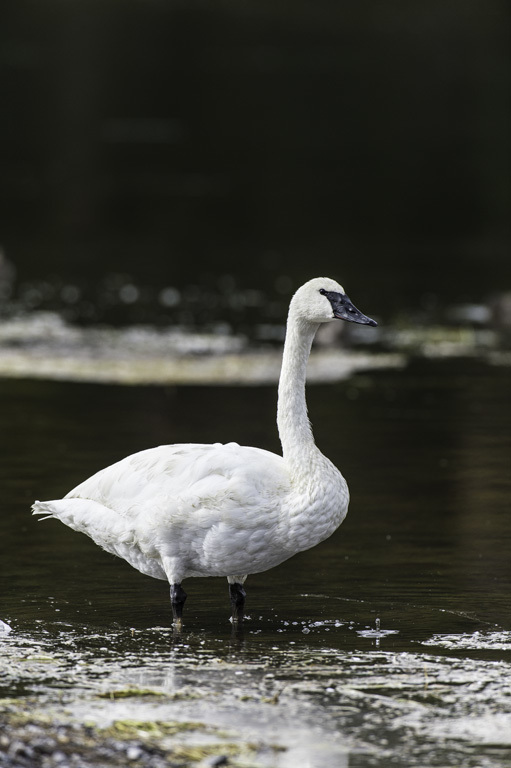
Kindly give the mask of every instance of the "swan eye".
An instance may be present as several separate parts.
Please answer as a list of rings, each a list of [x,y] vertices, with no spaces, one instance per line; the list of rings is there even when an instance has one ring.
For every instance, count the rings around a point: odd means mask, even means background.
[[[322,295],[326,295],[327,291],[325,289],[321,288],[320,290],[319,288],[319,293]]]

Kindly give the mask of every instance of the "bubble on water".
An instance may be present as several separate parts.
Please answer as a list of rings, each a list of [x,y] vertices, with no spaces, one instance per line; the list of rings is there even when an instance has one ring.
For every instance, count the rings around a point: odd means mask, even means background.
[[[388,630],[381,629],[381,621],[378,616],[375,620],[375,628],[373,629],[366,626],[366,628],[362,630],[357,630],[357,634],[361,637],[370,638],[375,639],[376,645],[378,647],[381,639],[389,635],[395,634],[399,633],[399,630],[388,629]]]

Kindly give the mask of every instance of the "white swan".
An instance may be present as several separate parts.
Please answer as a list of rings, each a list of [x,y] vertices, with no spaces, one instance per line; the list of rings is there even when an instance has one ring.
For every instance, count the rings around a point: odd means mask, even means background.
[[[277,421],[283,457],[258,448],[227,444],[179,444],[162,446],[136,453],[98,472],[68,493],[64,499],[33,504],[33,513],[55,517],[73,529],[85,533],[106,550],[123,558],[144,574],[169,581],[174,622],[180,626],[186,594],[181,585],[184,578],[195,576],[223,576],[228,578],[233,622],[242,621],[245,599],[243,585],[248,575],[272,568],[298,552],[312,547],[333,534],[348,513],[349,491],[343,476],[315,445],[307,413],[305,394],[306,367],[313,338],[320,324],[337,318],[373,326],[377,323],[357,310],[338,283],[328,278],[314,278],[301,287],[291,299],[279,386]]]

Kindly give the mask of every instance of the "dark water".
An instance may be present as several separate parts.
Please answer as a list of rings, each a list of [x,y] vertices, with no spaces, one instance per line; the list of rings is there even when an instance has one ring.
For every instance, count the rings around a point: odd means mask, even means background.
[[[157,2],[88,0],[64,6],[59,0],[8,2],[9,20],[0,27],[0,94],[10,113],[0,125],[2,172],[0,179],[0,246],[18,271],[17,295],[33,306],[49,301],[47,285],[58,274],[68,311],[83,320],[119,320],[108,303],[94,306],[97,284],[113,273],[129,273],[137,286],[209,287],[220,278],[234,278],[242,287],[270,292],[286,277],[296,287],[313,273],[338,275],[371,311],[389,315],[389,308],[415,307],[421,302],[478,301],[511,282],[509,207],[510,67],[509,8],[502,0],[423,2],[395,7],[378,2],[352,3],[226,2],[214,5],[206,0]],[[140,322],[139,304],[129,304],[121,313]],[[77,286],[83,291],[84,303],[73,301]]]
[[[51,700],[55,686],[68,690],[68,705],[78,719],[91,712],[90,695],[102,686],[149,685],[168,693],[190,688],[203,692],[183,705],[179,715],[221,726],[225,721],[258,739],[280,742],[285,749],[267,760],[259,755],[257,765],[374,765],[511,765],[511,647],[509,502],[511,486],[511,370],[460,360],[412,363],[406,370],[361,375],[347,382],[308,388],[308,403],[317,442],[348,478],[352,497],[349,515],[339,530],[325,543],[247,581],[249,619],[242,637],[231,637],[227,583],[220,579],[189,579],[184,634],[172,636],[167,584],[142,575],[56,521],[36,522],[28,512],[33,499],[57,498],[91,473],[133,451],[166,442],[233,440],[277,450],[274,388],[138,388],[25,381],[1,381],[0,427],[2,617],[14,630],[0,639],[11,662],[25,649],[54,659],[41,677],[36,663],[3,671],[1,696],[32,695]],[[306,728],[320,735],[305,748],[295,735]],[[97,717],[120,718],[105,705]],[[270,716],[262,703],[266,694],[274,699]]]

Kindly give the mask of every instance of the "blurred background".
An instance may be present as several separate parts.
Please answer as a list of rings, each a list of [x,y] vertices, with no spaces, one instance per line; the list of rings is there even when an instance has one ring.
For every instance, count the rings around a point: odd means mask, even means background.
[[[321,274],[339,278],[362,311],[388,319],[403,311],[434,311],[449,303],[486,301],[495,292],[511,288],[510,167],[511,131],[509,5],[502,0],[443,0],[339,2],[324,0],[216,0],[4,0],[0,37],[0,300],[5,308],[56,309],[72,321],[178,323],[198,326],[220,321],[237,330],[260,318],[282,317],[291,291],[307,278]]]
[[[287,712],[317,713],[321,766],[331,734],[355,734],[350,764],[365,765],[391,754],[386,765],[500,766],[509,743],[511,416],[511,4],[500,0],[0,0],[0,27],[0,578],[4,574],[0,619],[27,632],[9,660],[4,691],[26,711],[42,690],[67,713],[53,719],[62,724],[97,688],[91,659],[104,666],[106,657],[93,639],[82,682],[54,679],[46,663],[27,688],[26,641],[44,660],[55,637],[78,638],[76,648],[87,648],[94,626],[118,648],[119,628],[169,625],[168,590],[100,551],[92,542],[57,524],[38,525],[29,515],[33,499],[56,498],[96,471],[139,449],[167,443],[230,441],[280,451],[274,421],[281,344],[290,294],[307,278],[324,275],[339,279],[360,311],[378,320],[378,329],[332,322],[318,337],[308,369],[308,402],[318,444],[347,477],[352,497],[348,519],[331,539],[249,582],[249,602],[254,618],[246,636],[262,671],[280,664],[276,643],[333,647],[338,667],[347,648],[357,649],[357,671],[348,665],[338,686],[375,671],[371,632],[377,616],[385,634],[381,651],[406,652],[411,672],[397,664],[395,686],[386,671],[347,704],[325,692],[328,659],[307,668],[307,695],[292,681],[280,703]],[[190,580],[185,665],[205,670],[203,651],[219,654],[226,597],[216,579]],[[226,692],[224,712],[233,713],[232,693],[254,702],[255,664]],[[139,646],[137,668],[159,663],[152,637]],[[277,634],[317,617],[328,626],[305,635]],[[429,642],[437,667],[427,677],[423,641]],[[437,638],[456,632],[463,643],[447,651]],[[70,670],[78,658],[69,645],[56,646]],[[214,687],[212,723],[224,706]],[[124,680],[113,656],[105,672]],[[190,720],[200,720],[210,705],[202,698],[199,708]],[[260,722],[279,723],[261,709]]]

